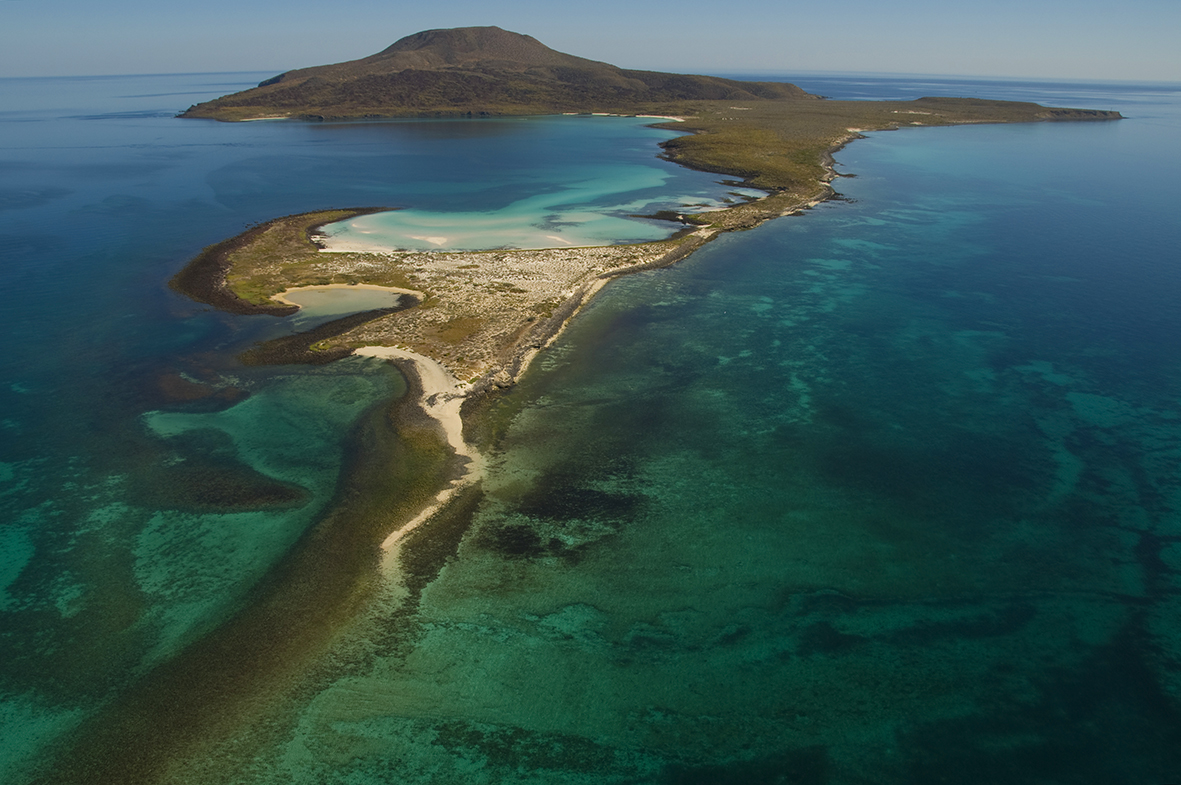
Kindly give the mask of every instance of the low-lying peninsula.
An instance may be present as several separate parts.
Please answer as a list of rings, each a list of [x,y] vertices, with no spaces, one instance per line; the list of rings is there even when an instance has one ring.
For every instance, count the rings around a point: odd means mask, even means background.
[[[341,357],[362,346],[394,346],[434,360],[475,390],[509,385],[578,308],[611,277],[678,261],[720,232],[749,228],[771,218],[791,213],[832,195],[832,153],[864,131],[935,125],[1117,119],[1118,112],[1043,107],[1036,104],[956,98],[924,98],[910,102],[832,101],[808,94],[794,85],[631,71],[557,52],[529,37],[491,27],[427,31],[404,38],[381,53],[362,60],[289,72],[263,82],[259,87],[189,108],[182,116],[234,120],[266,118],[337,119],[420,116],[470,117],[511,114],[616,113],[678,119],[662,127],[691,132],[662,143],[664,157],[683,165],[736,178],[768,195],[715,212],[672,217],[686,225],[669,240],[638,245],[473,252],[320,253],[315,240],[319,226],[381,208],[344,209],[279,218],[206,250],[172,281],[175,288],[200,301],[238,312],[291,313],[294,308],[273,298],[287,290],[307,286],[366,284],[414,291],[418,306],[322,328],[300,351],[271,354],[280,358],[317,362]]]

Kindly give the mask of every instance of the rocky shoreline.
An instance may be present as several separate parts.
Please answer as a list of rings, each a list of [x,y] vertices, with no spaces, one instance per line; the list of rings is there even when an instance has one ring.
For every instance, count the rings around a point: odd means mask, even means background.
[[[309,212],[274,219],[258,224],[235,236],[205,248],[169,280],[169,288],[191,299],[230,313],[246,315],[263,314],[282,317],[291,315],[298,311],[298,306],[273,302],[254,303],[242,298],[229,286],[227,278],[233,267],[234,254],[255,242],[270,229],[282,222],[301,217],[319,215],[319,212]],[[384,207],[367,207],[363,208],[342,208],[343,219],[389,210]],[[317,231],[323,222],[306,227],[309,233]]]

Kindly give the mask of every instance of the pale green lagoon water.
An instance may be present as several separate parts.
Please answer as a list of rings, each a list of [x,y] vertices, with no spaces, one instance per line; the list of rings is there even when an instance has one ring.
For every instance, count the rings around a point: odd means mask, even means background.
[[[497,209],[580,181],[601,166],[625,179],[631,167],[641,171],[636,199],[690,193],[722,199],[732,187],[657,159],[657,143],[673,134],[648,128],[645,120],[612,118],[535,118],[466,123],[420,121],[344,124],[225,124],[174,119],[185,105],[243,87],[241,74],[0,80],[0,245],[4,247],[6,351],[0,359],[0,664],[0,781],[24,781],[28,767],[52,758],[55,743],[171,658],[250,605],[249,597],[319,519],[339,491],[342,467],[358,457],[352,433],[365,414],[404,389],[401,377],[387,365],[352,359],[325,367],[246,368],[233,357],[254,342],[348,312],[389,305],[388,297],[310,294],[303,312],[287,320],[226,316],[179,297],[166,288],[167,279],[201,248],[275,216],[345,205],[413,206],[427,210]],[[642,232],[671,224],[636,221]]]
[[[402,295],[396,292],[386,291],[374,288],[355,287],[347,289],[309,288],[288,293],[285,298],[290,302],[300,306],[300,310],[284,322],[290,324],[290,329],[297,332],[310,329],[318,324],[352,313],[397,307],[401,301]]]
[[[750,188],[730,187],[726,195],[707,196],[703,194],[639,196],[664,186],[670,174],[656,167],[624,166],[599,166],[580,171],[574,168],[566,175],[574,179],[547,192],[521,199],[494,211],[429,211],[416,208],[365,215],[323,227],[326,250],[353,251],[415,250],[420,251],[466,251],[497,248],[530,249],[604,245],[665,239],[669,234],[669,223],[637,221],[629,216],[653,214],[663,209],[692,214],[717,209],[764,193]]]

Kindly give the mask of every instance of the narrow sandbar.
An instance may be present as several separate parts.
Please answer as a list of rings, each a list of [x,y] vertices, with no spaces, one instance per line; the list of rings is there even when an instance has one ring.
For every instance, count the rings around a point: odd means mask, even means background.
[[[423,411],[438,423],[448,444],[459,458],[466,459],[463,474],[453,480],[437,494],[434,501],[387,536],[381,546],[384,553],[383,562],[388,569],[394,565],[400,541],[408,534],[430,518],[459,491],[481,478],[485,467],[483,456],[464,439],[461,408],[470,386],[458,380],[447,368],[430,358],[404,349],[386,346],[365,346],[355,350],[356,355],[398,362],[404,372],[411,372],[417,377],[422,393],[418,403]]]

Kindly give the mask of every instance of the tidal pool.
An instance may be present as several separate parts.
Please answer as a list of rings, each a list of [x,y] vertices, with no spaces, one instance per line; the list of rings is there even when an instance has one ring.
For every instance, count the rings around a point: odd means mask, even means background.
[[[282,300],[300,306],[299,311],[290,318],[290,325],[297,331],[307,330],[321,323],[350,314],[396,307],[400,304],[404,293],[388,287],[359,284],[345,287],[338,285],[303,287],[283,293]]]

